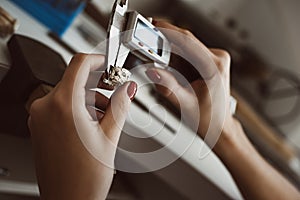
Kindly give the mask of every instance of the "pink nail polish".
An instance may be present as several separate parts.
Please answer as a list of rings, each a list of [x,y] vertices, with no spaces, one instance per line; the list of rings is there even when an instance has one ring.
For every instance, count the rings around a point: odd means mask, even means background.
[[[155,83],[159,83],[161,81],[161,77],[156,70],[150,70],[146,71],[147,76]]]
[[[133,100],[137,92],[137,84],[135,82],[131,82],[129,86],[128,85],[127,93],[131,101]]]

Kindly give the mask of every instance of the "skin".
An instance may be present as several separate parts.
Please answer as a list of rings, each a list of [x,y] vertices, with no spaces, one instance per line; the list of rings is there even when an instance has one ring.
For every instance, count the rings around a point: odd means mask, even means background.
[[[30,128],[35,160],[38,182],[40,191],[41,199],[57,200],[82,199],[92,200],[93,199],[105,199],[110,187],[114,173],[113,162],[115,155],[115,148],[111,148],[104,139],[99,135],[105,135],[113,144],[117,145],[120,136],[121,128],[125,121],[127,112],[130,106],[131,100],[135,94],[136,90],[136,83],[128,83],[118,88],[110,100],[99,94],[86,90],[87,84],[93,85],[88,79],[89,73],[104,63],[104,56],[96,55],[88,55],[78,54],[73,58],[60,83],[55,87],[53,91],[46,96],[34,102],[31,107],[30,116],[28,123]],[[74,122],[74,118],[78,118],[84,124],[82,132],[89,137],[90,141],[95,141],[96,147],[99,146],[99,153],[104,154],[106,159],[104,163],[97,160],[83,145],[79,137],[79,133]],[[106,110],[105,114],[91,109],[89,105],[95,106],[102,110]],[[116,110],[112,111],[112,107],[121,108]],[[75,93],[77,101],[72,99]],[[72,103],[75,104],[72,110]]]
[[[162,21],[156,21],[155,25],[159,27],[173,44],[173,49],[184,51],[185,56],[195,61],[195,63],[201,63],[204,68],[204,76],[209,75],[205,78],[206,84],[213,84],[213,92],[209,94],[208,89],[203,82],[203,80],[197,80],[191,83],[196,96],[191,93],[188,89],[179,84],[171,73],[162,69],[153,68],[147,71],[148,77],[156,83],[156,87],[158,92],[179,108],[179,101],[184,103],[186,98],[190,100],[191,104],[182,103],[180,106],[186,113],[190,113],[189,120],[195,119],[193,115],[195,109],[200,108],[201,117],[199,123],[198,135],[204,139],[210,120],[211,106],[214,101],[218,101],[219,90],[220,91],[225,89],[225,109],[226,111],[223,129],[220,137],[213,149],[213,150],[226,166],[236,182],[245,199],[280,199],[284,200],[291,199],[300,199],[299,191],[261,157],[247,138],[240,124],[229,112],[230,104],[230,55],[226,51],[218,49],[209,49],[202,44],[192,33],[187,30],[182,29]],[[209,62],[204,62],[202,55],[207,55],[206,59],[210,59],[217,67],[222,81],[217,81],[217,75],[213,70],[212,65],[204,65]],[[180,33],[182,34],[174,34],[174,31]]]
[[[131,101],[136,92],[136,84],[131,82],[119,87],[110,99],[88,90],[89,87],[95,86],[95,81],[90,82],[91,73],[104,63],[104,57],[99,55],[89,55],[79,54],[74,57],[66,71],[62,81],[46,96],[35,101],[31,106],[28,124],[31,131],[38,182],[42,199],[85,199],[89,200],[96,199],[105,199],[111,184],[114,172],[113,165],[116,149],[111,147],[105,137],[109,139],[112,144],[117,145],[119,140],[121,129],[124,124]],[[150,69],[146,72],[150,79],[157,84],[157,91],[167,98],[177,107],[181,106],[184,111],[191,114],[188,120],[194,120],[195,107],[201,112],[201,120],[194,122],[200,127],[197,131],[200,137],[205,137],[209,122],[212,102],[217,100],[220,92],[225,90],[225,117],[222,133],[213,150],[225,164],[235,180],[243,195],[247,199],[300,199],[299,192],[282,176],[259,155],[247,138],[239,122],[229,114],[229,105],[230,89],[229,85],[230,57],[226,51],[215,49],[208,49],[196,38],[189,31],[181,29],[165,22],[156,22],[156,26],[179,32],[181,37],[165,32],[176,51],[186,52],[186,56],[197,63],[202,63],[206,81],[213,86],[214,90],[210,97],[208,89],[201,79],[191,84],[196,93],[196,97],[187,89],[179,84],[172,74],[162,69]],[[88,140],[96,152],[103,156],[105,162],[101,162],[86,149],[82,142],[81,137]],[[216,72],[210,65],[216,66],[221,75],[221,82],[215,82]],[[190,97],[190,103],[178,105],[180,101]],[[94,106],[106,113],[97,111],[89,106]],[[82,125],[78,132],[78,125],[75,121]],[[167,87],[160,87],[161,83]],[[209,56],[204,59],[202,55]]]

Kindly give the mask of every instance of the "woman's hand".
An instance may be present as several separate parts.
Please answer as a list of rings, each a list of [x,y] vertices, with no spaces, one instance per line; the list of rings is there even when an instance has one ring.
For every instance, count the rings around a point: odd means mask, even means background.
[[[96,88],[98,81],[91,84],[89,80],[89,74],[104,64],[104,56],[98,55],[90,55],[78,54],[72,60],[64,75],[62,81],[55,87],[53,91],[46,96],[35,101],[32,105],[30,111],[30,117],[28,122],[31,133],[35,159],[37,175],[42,199],[105,199],[112,181],[114,170],[114,162],[115,152],[123,125],[132,100],[136,94],[137,86],[133,81],[118,88],[110,100],[98,93],[90,91],[88,87],[91,85]]]
[[[173,44],[173,51],[184,57],[201,73],[203,79],[195,81],[191,83],[192,89],[182,86],[170,72],[160,69],[149,69],[146,73],[151,80],[156,83],[156,87],[159,93],[166,97],[170,101],[187,116],[188,123],[194,121],[198,126],[198,134],[205,139],[210,136],[206,141],[227,167],[242,193],[246,199],[300,199],[299,191],[271,166],[259,155],[247,138],[239,122],[234,119],[230,112],[230,56],[225,50],[209,49],[206,47],[188,31],[174,26],[165,22],[156,22],[155,25],[159,27]],[[211,128],[211,126],[219,126],[221,130],[217,129]],[[199,119],[197,113],[201,113]]]
[[[174,52],[185,59],[193,65],[196,70],[200,73],[203,79],[199,79],[191,83],[191,88],[187,88],[186,86],[182,86],[170,72],[162,69],[152,68],[146,71],[148,76],[156,85],[157,91],[165,97],[186,115],[186,123],[191,124],[195,124],[194,127],[197,126],[197,133],[203,138],[211,136],[212,137],[206,141],[212,146],[214,145],[222,131],[221,139],[224,137],[231,137],[232,132],[222,130],[223,129],[230,129],[238,124],[231,115],[230,110],[230,56],[226,51],[218,49],[209,49],[205,46],[190,32],[172,25],[166,22],[159,21],[155,23],[168,38],[173,46],[172,48]],[[218,142],[217,144],[215,148],[218,148]],[[178,66],[183,68],[186,66]],[[213,127],[208,127],[213,124]]]

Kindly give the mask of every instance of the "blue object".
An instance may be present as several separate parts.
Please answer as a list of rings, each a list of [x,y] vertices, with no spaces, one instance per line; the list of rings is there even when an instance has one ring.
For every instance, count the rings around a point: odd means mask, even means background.
[[[51,31],[55,33],[61,37],[67,29],[71,24],[77,15],[84,9],[86,1],[74,0],[10,0],[29,13],[39,21],[48,27]]]

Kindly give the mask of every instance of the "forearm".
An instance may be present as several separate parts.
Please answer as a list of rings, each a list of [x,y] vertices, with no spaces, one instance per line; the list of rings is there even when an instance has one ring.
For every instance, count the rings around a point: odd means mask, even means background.
[[[231,126],[231,133],[224,132],[216,146],[215,151],[216,153],[226,166],[236,182],[243,195],[247,199],[299,199],[300,197],[299,191],[261,157],[247,138],[239,123],[233,120],[230,126],[224,129],[224,131],[229,131]]]
[[[32,129],[32,140],[34,152],[36,170],[41,198],[43,200],[50,200],[54,199],[61,200],[79,200],[83,199],[88,200],[98,200],[105,199],[109,190],[113,179],[114,169],[108,166],[113,166],[113,159],[111,159],[105,164],[91,155],[89,151],[85,148],[77,135],[77,133],[69,130],[69,135],[65,134],[63,138],[56,135],[58,134],[67,133],[67,130],[62,130],[61,133],[52,132],[47,130],[44,135],[39,134]],[[110,158],[115,158],[115,151],[106,150],[104,155]],[[47,136],[51,135],[55,135],[55,140],[49,140]],[[67,145],[61,145],[61,140],[67,141]],[[49,149],[57,152],[53,153],[49,153]],[[68,127],[68,122],[64,124]],[[48,143],[45,142],[46,139]]]
[[[71,199],[74,200],[79,200],[83,199],[88,200],[99,200],[106,199],[109,190],[112,182],[113,174],[113,170],[108,168],[97,167],[97,172],[83,171],[79,171],[76,173],[64,172],[64,176],[56,179],[57,175],[53,175],[53,180],[49,180],[49,178],[45,181],[40,179],[39,183],[40,191],[42,200],[50,200],[54,199],[67,200]],[[68,175],[72,175],[72,177],[63,177],[67,174]]]

